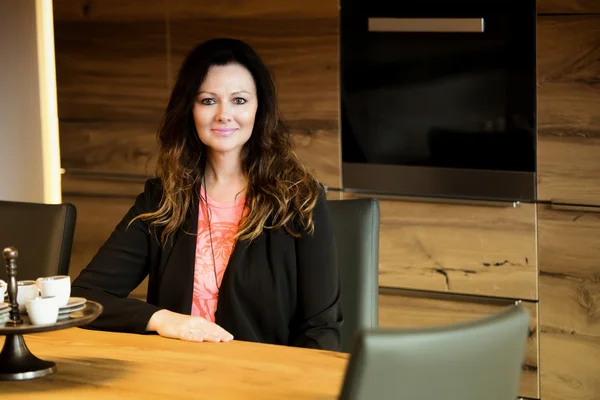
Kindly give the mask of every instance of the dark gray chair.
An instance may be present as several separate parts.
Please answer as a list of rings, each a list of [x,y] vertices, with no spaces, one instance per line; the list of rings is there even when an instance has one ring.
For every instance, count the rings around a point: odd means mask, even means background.
[[[340,400],[389,400],[396,399],[429,400],[439,399],[450,400],[480,399],[493,400],[515,400],[517,396],[529,329],[530,315],[523,307],[516,305],[495,314],[474,321],[443,327],[363,330],[356,334],[340,395]]]
[[[378,199],[352,199],[350,200],[329,200],[328,203],[336,238],[338,258],[342,284],[342,291],[341,302],[344,320],[341,330],[341,350],[349,353],[352,336],[360,329],[373,328],[378,327],[378,273],[380,213]]]
[[[32,280],[42,276],[63,275],[68,275],[73,240],[76,222],[76,209],[74,205],[68,203],[60,204],[47,204],[0,201],[0,220],[2,224],[0,231],[0,251],[9,246],[15,247],[19,253],[17,260],[17,280]],[[0,279],[7,280],[7,275],[4,260],[1,260]]]

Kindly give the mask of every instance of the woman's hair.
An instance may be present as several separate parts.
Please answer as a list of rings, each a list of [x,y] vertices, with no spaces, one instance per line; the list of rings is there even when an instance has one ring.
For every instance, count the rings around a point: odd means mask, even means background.
[[[156,174],[162,184],[162,198],[156,211],[138,215],[135,219],[150,220],[150,227],[161,228],[160,242],[164,245],[172,234],[181,227],[193,203],[199,201],[201,179],[206,165],[206,147],[199,138],[194,122],[192,112],[199,88],[203,82],[210,67],[216,65],[238,64],[247,68],[255,81],[258,103],[252,134],[243,147],[241,153],[243,171],[248,181],[245,200],[248,211],[241,220],[236,238],[244,240],[255,240],[264,229],[283,228],[296,237],[314,232],[313,211],[321,190],[318,182],[301,163],[293,151],[293,141],[289,131],[281,121],[277,103],[275,86],[271,75],[257,53],[247,44],[239,40],[223,38],[206,41],[194,48],[187,56],[181,67],[158,132],[159,148],[157,159]]]

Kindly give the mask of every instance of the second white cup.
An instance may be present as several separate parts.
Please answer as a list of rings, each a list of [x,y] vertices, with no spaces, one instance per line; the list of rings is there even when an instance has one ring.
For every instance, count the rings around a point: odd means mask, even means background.
[[[39,297],[28,298],[26,302],[26,307],[29,318],[34,325],[51,324],[55,323],[57,321],[59,309],[56,297],[52,296],[45,296]]]
[[[70,277],[65,275],[60,275],[57,276],[37,278],[36,283],[43,297],[49,297],[53,296],[56,297],[56,302],[59,308],[67,305],[70,298],[71,288],[71,284]]]

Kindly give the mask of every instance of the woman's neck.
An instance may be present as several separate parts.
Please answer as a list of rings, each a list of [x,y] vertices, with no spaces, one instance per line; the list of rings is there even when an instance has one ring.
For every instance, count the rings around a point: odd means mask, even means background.
[[[204,180],[205,189],[209,197],[218,202],[229,202],[243,194],[247,185],[247,179],[242,170],[241,160],[239,156],[232,157],[232,155],[226,154],[209,154],[206,165]]]

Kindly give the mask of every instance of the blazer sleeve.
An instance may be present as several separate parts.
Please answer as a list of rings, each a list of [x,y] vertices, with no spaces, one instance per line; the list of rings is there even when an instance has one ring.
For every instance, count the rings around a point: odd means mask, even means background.
[[[100,303],[104,308],[102,314],[94,321],[86,326],[93,329],[137,333],[144,333],[149,319],[160,307],[135,299],[126,297],[145,279],[149,272],[149,265],[151,254],[151,240],[155,240],[149,231],[147,222],[138,220],[129,225],[134,216],[156,209],[160,195],[160,185],[157,180],[150,180],[146,182],[144,192],[137,197],[134,204],[116,227],[108,239],[93,258],[89,264],[72,283],[72,296],[82,297]]]
[[[337,260],[336,244],[324,190],[319,197],[313,213],[314,223],[314,235],[305,235],[296,240],[296,246],[298,290],[298,298],[296,320],[298,321],[297,332],[292,332],[293,346],[340,351],[340,327],[343,319],[340,301],[341,291],[341,283]]]

